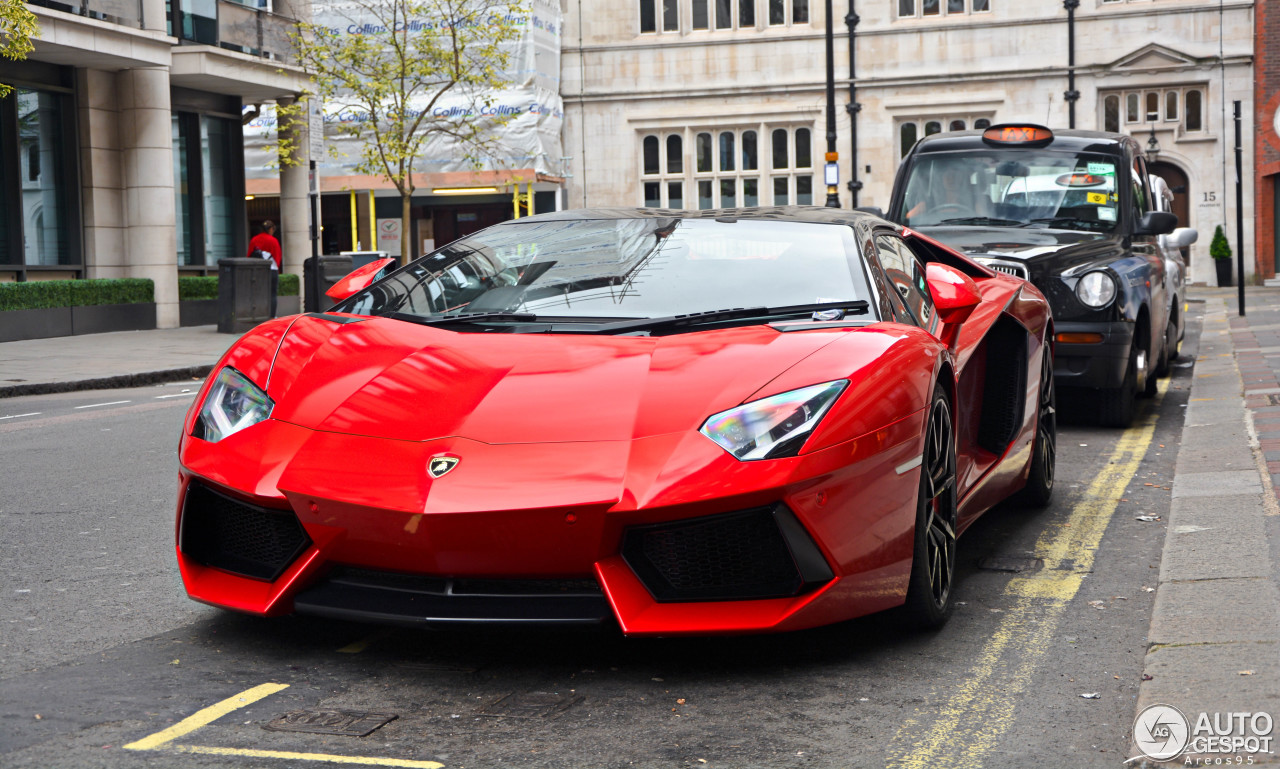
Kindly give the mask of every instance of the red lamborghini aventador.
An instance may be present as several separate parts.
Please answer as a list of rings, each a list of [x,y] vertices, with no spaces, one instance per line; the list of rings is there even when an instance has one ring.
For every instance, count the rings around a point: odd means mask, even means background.
[[[784,631],[834,622],[898,606],[923,625],[943,623],[952,605],[957,537],[984,511],[1015,493],[1028,505],[1046,504],[1054,482],[1055,433],[1050,314],[1043,296],[1026,281],[987,270],[931,239],[868,215],[819,207],[712,211],[580,210],[529,217],[490,227],[382,276],[372,264],[336,289],[347,296],[330,311],[276,319],[243,336],[218,363],[186,418],[180,450],[177,556],[187,591],[195,600],[259,615],[298,613],[395,623],[617,623],[627,635],[664,635]]]

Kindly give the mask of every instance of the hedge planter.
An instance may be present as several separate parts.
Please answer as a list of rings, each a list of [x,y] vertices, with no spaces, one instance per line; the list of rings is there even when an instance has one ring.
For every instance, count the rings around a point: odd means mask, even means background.
[[[1218,287],[1229,287],[1233,285],[1232,276],[1232,263],[1230,259],[1213,259],[1216,271],[1217,281]]]
[[[0,342],[36,339],[117,331],[148,330],[156,328],[156,305],[152,303],[132,303],[113,305],[97,305],[9,311],[0,313]]]
[[[0,312],[0,342],[67,336],[72,335],[72,316],[70,307],[59,307],[55,308],[16,310]]]
[[[181,327],[209,325],[215,325],[218,321],[218,303],[216,299],[206,299],[183,301],[179,302],[179,322]]]

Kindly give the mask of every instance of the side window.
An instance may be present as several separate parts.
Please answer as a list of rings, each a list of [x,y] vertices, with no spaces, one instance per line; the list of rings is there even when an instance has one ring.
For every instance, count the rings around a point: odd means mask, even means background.
[[[877,254],[891,288],[905,307],[911,322],[928,330],[933,330],[935,316],[933,304],[925,278],[923,265],[899,237],[879,234],[875,239]]]

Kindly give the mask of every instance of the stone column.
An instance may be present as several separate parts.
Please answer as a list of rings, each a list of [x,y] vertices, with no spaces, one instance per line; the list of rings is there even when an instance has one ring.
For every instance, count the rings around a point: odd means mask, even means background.
[[[307,144],[307,115],[305,111],[292,119],[280,118],[279,133],[282,142],[289,141],[293,144],[292,152],[287,156],[282,151],[280,161],[280,226],[283,263],[283,272],[302,275],[304,260],[311,255],[308,202],[309,170]],[[282,106],[290,106],[298,102],[292,98],[283,98],[277,101]]]
[[[125,250],[122,262],[127,277],[149,278],[154,282],[158,328],[173,328],[179,325],[172,134],[169,75],[167,68],[139,68],[120,71],[116,76],[124,200]]]

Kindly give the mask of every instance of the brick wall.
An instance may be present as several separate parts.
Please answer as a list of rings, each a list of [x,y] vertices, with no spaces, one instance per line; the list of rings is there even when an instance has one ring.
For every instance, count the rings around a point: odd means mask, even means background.
[[[1255,155],[1255,200],[1254,204],[1255,262],[1257,274],[1267,277],[1276,275],[1275,248],[1274,194],[1276,175],[1280,173],[1280,138],[1275,131],[1275,118],[1280,105],[1280,4],[1269,2],[1257,2],[1254,7],[1255,19],[1254,95]]]

